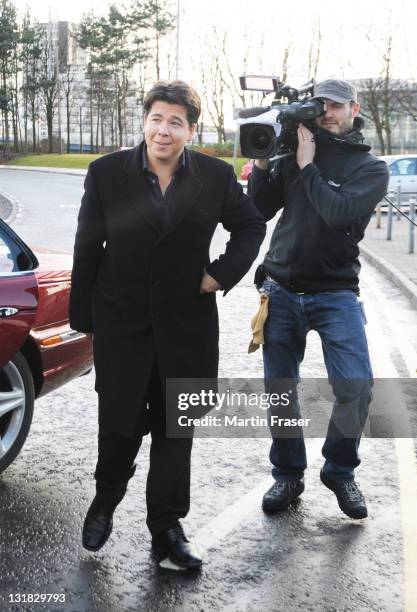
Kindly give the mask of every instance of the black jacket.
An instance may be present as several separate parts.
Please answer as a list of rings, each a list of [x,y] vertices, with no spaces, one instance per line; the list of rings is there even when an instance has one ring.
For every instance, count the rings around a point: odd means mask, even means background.
[[[278,173],[275,177],[254,167],[249,186],[253,201],[267,220],[273,219],[278,210],[283,209],[271,239],[270,247],[264,261],[264,270],[273,278],[291,291],[311,293],[341,289],[351,289],[358,293],[358,277],[360,269],[358,244],[362,237],[376,205],[386,193],[389,177],[387,165],[370,153],[370,147],[362,143],[363,138],[358,128],[364,123],[356,118],[352,132],[338,138],[326,130],[319,129],[316,134],[316,154],[313,163],[300,170],[294,157],[284,158],[279,163]]]
[[[232,167],[218,159],[186,150],[186,166],[178,175],[172,190],[172,208],[167,222],[161,231],[158,215],[143,168],[143,144],[133,149],[104,156],[90,164],[80,211],[75,242],[70,303],[70,323],[72,328],[83,332],[94,331],[94,355],[101,431],[129,435],[135,428],[145,414],[148,384],[153,364],[157,359],[162,378],[213,378],[217,376],[218,358],[218,321],[215,293],[200,295],[199,290],[204,267],[218,281],[223,289],[230,290],[247,272],[256,256],[265,234],[265,225],[262,217],[237,182]],[[223,256],[210,263],[209,250],[213,234],[219,222],[232,234]]]

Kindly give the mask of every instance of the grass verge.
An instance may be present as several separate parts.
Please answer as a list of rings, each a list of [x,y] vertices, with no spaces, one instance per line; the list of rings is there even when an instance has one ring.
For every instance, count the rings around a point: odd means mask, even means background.
[[[8,162],[10,165],[23,166],[53,167],[58,168],[66,168],[87,169],[89,163],[101,156],[100,154],[75,154],[48,154],[32,155],[17,157]],[[242,167],[247,160],[246,158],[238,158],[236,161],[236,173],[239,179],[240,177],[240,172]],[[222,157],[219,159],[222,159],[228,163],[233,164],[233,157]]]

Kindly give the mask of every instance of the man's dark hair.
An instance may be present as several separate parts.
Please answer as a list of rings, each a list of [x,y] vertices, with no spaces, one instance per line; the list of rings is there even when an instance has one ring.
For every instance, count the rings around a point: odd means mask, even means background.
[[[154,84],[145,96],[144,105],[144,111],[145,115],[149,113],[154,102],[159,101],[165,102],[169,104],[175,104],[183,106],[186,110],[188,123],[191,125],[197,123],[199,117],[201,112],[201,100],[196,90],[185,82],[180,80],[168,81],[161,80]]]

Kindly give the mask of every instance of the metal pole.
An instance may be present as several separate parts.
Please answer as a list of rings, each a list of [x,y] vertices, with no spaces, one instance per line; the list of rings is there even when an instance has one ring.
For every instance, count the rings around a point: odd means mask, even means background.
[[[82,153],[83,153],[83,141],[82,122],[82,107],[80,104],[79,112],[80,130],[80,141],[79,152]]]
[[[389,201],[388,206],[388,211],[387,230],[387,240],[391,240],[392,238],[392,227],[393,211],[393,207],[391,203]]]
[[[401,184],[398,184],[397,189],[397,206],[400,210],[401,208]],[[397,209],[396,213],[396,217],[398,222],[401,218],[401,214]]]
[[[382,202],[378,203],[376,210],[376,228],[379,229],[381,228],[381,203]]]
[[[233,157],[233,167],[236,175],[237,150],[238,149],[239,137],[239,129],[236,129],[235,134],[234,142]]]
[[[61,105],[60,84],[60,80],[58,75],[58,78],[58,109],[58,129],[59,153],[61,154],[63,153],[62,140],[62,129],[61,125],[62,121],[61,112]]]
[[[409,223],[409,242],[408,253],[410,254],[414,253],[414,227],[413,223]],[[416,204],[416,198],[412,196],[409,200],[409,215],[411,220],[413,221],[415,220]]]

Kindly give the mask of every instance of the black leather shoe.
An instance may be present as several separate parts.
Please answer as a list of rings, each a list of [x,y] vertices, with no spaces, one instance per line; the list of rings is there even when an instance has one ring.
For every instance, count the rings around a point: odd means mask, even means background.
[[[84,523],[82,535],[82,541],[84,548],[90,551],[98,551],[107,541],[112,531],[113,523],[113,515],[116,505],[105,503],[100,503],[99,499],[95,497],[87,513]]]
[[[263,511],[270,512],[282,511],[288,508],[291,503],[303,493],[304,489],[304,478],[291,481],[277,480],[265,494],[263,498],[262,505]]]
[[[322,469],[320,473],[320,479],[324,485],[335,493],[340,509],[348,516],[354,519],[362,519],[367,517],[367,509],[365,500],[357,484],[354,480],[338,480],[329,478]]]
[[[202,564],[202,559],[195,547],[187,538],[180,523],[179,522],[156,536],[152,537],[152,547],[157,557],[160,566],[169,569],[195,570],[200,568]],[[170,563],[164,563],[167,559]]]

